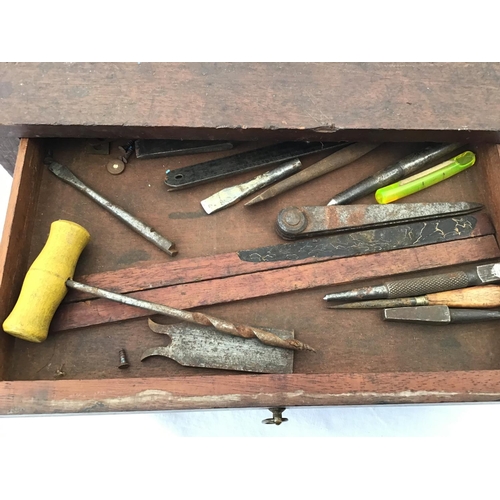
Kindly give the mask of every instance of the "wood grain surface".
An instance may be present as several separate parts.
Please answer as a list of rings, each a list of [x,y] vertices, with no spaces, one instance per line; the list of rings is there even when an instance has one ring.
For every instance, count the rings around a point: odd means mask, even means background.
[[[496,63],[2,63],[0,67],[0,135],[15,137],[31,136],[56,137],[147,137],[189,139],[277,140],[288,139],[428,141],[483,140],[498,141],[500,126],[500,64]]]
[[[196,408],[200,409],[252,407],[345,405],[471,402],[500,400],[500,370],[488,371],[453,371],[445,373],[408,373],[348,374],[236,375],[199,377],[139,378],[132,382],[128,379],[57,381],[32,381],[0,382],[0,415],[30,414],[123,412],[121,411],[157,411]]]
[[[443,267],[443,261],[450,265],[476,262],[500,257],[500,251],[494,236],[483,236],[463,240],[375,254],[301,265],[294,267],[249,273],[169,286],[127,294],[135,298],[166,305],[180,309],[188,309],[216,304],[229,303],[253,298],[327,286],[338,286],[378,277],[389,276]],[[96,299],[61,305],[58,309],[50,327],[51,332],[67,330],[151,315],[149,311],[104,299]]]
[[[17,161],[16,173],[13,180],[8,208],[5,220],[0,248],[0,321],[3,322],[15,304],[17,297],[13,290],[19,291],[28,266],[29,253],[26,238],[30,236],[33,229],[35,218],[35,211],[39,194],[39,185],[42,168],[42,151],[38,142],[25,140],[21,140]],[[13,338],[2,333],[0,337],[0,381],[6,373],[10,354],[13,344]]]
[[[334,404],[351,403],[493,400],[497,397],[495,376],[500,365],[500,347],[497,323],[438,327],[383,323],[378,311],[325,311],[321,297],[333,287],[326,284],[315,289],[299,290],[204,307],[205,312],[237,322],[294,330],[297,338],[318,348],[318,353],[296,353],[293,374],[289,379],[249,379],[215,370],[183,367],[171,360],[160,358],[139,362],[143,350],[164,344],[163,337],[152,332],[142,318],[54,333],[42,344],[34,344],[2,336],[6,370],[0,388],[2,413],[105,411],[136,409],[265,406],[269,404]],[[176,192],[167,192],[163,180],[165,171],[233,153],[225,152],[156,160],[132,160],[122,175],[112,176],[106,172],[106,161],[117,156],[122,139],[112,142],[109,156],[87,155],[85,139],[52,139],[44,142],[28,140],[26,147],[38,152],[30,161],[39,178],[19,177],[19,196],[12,200],[10,210],[17,215],[5,227],[21,227],[16,237],[4,238],[3,283],[11,283],[10,290],[1,289],[11,307],[18,294],[24,273],[45,243],[51,221],[62,218],[75,221],[90,230],[92,239],[79,260],[77,275],[122,272],[132,266],[163,267],[162,280],[172,267],[172,280],[182,280],[182,260],[198,259],[281,243],[273,228],[276,215],[284,206],[321,204],[350,185],[420,147],[417,143],[385,144],[349,166],[254,207],[235,206],[208,217],[200,207],[200,201],[228,184],[227,180]],[[71,168],[79,177],[109,199],[116,202],[177,243],[180,254],[173,260],[41,166],[44,148],[51,148],[55,159]],[[475,147],[479,159],[475,166],[443,183],[412,196],[411,202],[442,201],[483,202],[494,223],[498,220],[497,189],[485,186],[485,174],[494,177],[496,146],[482,145]],[[131,365],[128,370],[118,370],[118,349],[126,348]],[[455,256],[442,262],[447,271],[457,269]],[[239,144],[233,152],[264,145]],[[306,166],[323,157],[319,155],[303,160]],[[334,268],[329,283],[336,283],[338,268]],[[223,287],[213,287],[213,294],[228,293]],[[244,174],[230,180],[235,183],[248,179]],[[381,280],[373,279],[356,285],[375,284]],[[373,203],[372,197],[364,197],[359,203]],[[190,269],[190,279],[196,280],[195,269]],[[337,290],[351,288],[345,281]],[[436,272],[428,269],[419,275]]]

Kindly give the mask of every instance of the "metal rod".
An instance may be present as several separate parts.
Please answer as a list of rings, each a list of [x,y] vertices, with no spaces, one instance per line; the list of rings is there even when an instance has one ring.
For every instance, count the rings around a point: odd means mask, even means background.
[[[318,162],[279,182],[266,190],[246,203],[245,206],[249,206],[269,199],[300,185],[302,185],[318,177],[350,164],[374,149],[380,144],[360,143],[356,143],[332,154]]]
[[[162,236],[153,229],[142,222],[118,206],[114,204],[93,190],[85,184],[66,167],[54,161],[49,160],[48,165],[48,169],[55,175],[62,180],[71,185],[89,197],[146,239],[171,256],[178,254],[174,243]]]
[[[395,164],[388,167],[367,178],[342,192],[338,194],[328,202],[328,205],[334,205],[347,204],[368,194],[375,192],[378,188],[386,186],[403,178],[428,166],[447,155],[450,155],[463,145],[454,142],[453,144],[440,144],[431,146],[420,152],[407,156]]]
[[[149,310],[153,312],[182,320],[188,322],[208,326],[212,326],[222,332],[241,337],[248,338],[257,338],[264,344],[278,347],[296,350],[307,350],[314,351],[313,348],[295,339],[282,339],[273,333],[249,326],[232,323],[200,312],[192,312],[181,310],[167,306],[111,292],[95,287],[76,282],[70,279],[65,282],[68,287],[121,303]]]

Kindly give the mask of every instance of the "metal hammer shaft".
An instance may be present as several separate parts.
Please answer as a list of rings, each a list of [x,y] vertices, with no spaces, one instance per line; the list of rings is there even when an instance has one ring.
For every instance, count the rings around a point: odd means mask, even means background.
[[[133,216],[120,207],[114,204],[93,190],[85,184],[66,167],[54,161],[50,161],[47,168],[57,177],[71,185],[89,197],[108,211],[121,220],[127,225],[146,239],[171,256],[177,255],[177,251],[173,243]]]

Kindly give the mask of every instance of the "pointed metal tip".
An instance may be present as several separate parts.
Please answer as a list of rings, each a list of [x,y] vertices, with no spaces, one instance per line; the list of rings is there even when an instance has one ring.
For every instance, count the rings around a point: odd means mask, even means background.
[[[244,206],[250,206],[258,203],[264,200],[259,196],[256,197],[245,203]]]
[[[324,296],[323,300],[328,301],[347,301],[360,300],[360,298],[356,292],[357,291],[345,291],[343,292],[339,292],[327,294]]]
[[[349,303],[333,305],[328,305],[326,306],[330,309],[349,309],[364,308],[363,303],[359,302],[361,303]]]

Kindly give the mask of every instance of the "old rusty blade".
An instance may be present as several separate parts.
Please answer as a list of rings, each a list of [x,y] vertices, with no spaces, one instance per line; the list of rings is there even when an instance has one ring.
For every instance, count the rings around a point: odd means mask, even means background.
[[[292,207],[285,208],[279,213],[276,224],[276,229],[279,235],[286,239],[290,239],[351,231],[360,229],[381,227],[399,224],[412,221],[427,220],[443,217],[455,216],[468,214],[482,209],[483,205],[477,203],[461,202],[453,203],[441,202],[439,203],[409,203],[405,204],[371,205],[314,206]]]
[[[406,307],[393,309],[391,308],[384,309],[383,319],[386,321],[392,321],[429,324],[446,324],[451,322],[450,309],[446,306],[439,305],[437,306],[428,306]]]
[[[156,333],[168,335],[172,341],[169,345],[147,349],[142,355],[141,361],[151,356],[162,356],[170,358],[184,366],[230,370],[261,373],[293,373],[294,351],[264,345],[256,339],[246,339],[226,335],[211,327],[181,323],[177,324],[163,325],[148,319],[150,329]],[[294,339],[294,331],[274,329],[267,330],[284,339]]]

